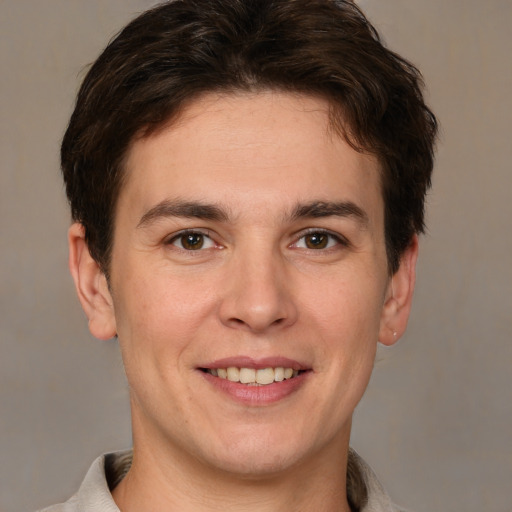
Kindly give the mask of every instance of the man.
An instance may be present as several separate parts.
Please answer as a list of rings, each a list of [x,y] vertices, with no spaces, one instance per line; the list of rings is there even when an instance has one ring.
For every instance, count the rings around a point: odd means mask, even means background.
[[[84,79],[62,147],[62,167],[74,222],[69,231],[70,268],[93,335],[103,340],[118,336],[130,389],[134,451],[103,456],[95,462],[76,496],[49,511],[278,511],[397,511],[367,465],[349,448],[351,417],[370,379],[377,343],[394,344],[405,330],[411,305],[418,248],[417,234],[423,231],[423,208],[432,170],[436,120],[422,100],[420,75],[414,67],[382,46],[374,29],[352,2],[327,0],[175,0],[153,8],[129,24],[107,47]]]

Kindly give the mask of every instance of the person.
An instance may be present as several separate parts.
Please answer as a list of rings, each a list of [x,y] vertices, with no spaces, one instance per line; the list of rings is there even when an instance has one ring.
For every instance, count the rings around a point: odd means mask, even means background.
[[[99,339],[118,337],[129,385],[134,449],[105,455],[95,461],[75,497],[45,511],[282,511],[388,512],[397,510],[368,465],[349,446],[352,415],[365,390],[373,368],[377,344],[393,345],[405,331],[413,294],[419,234],[424,231],[424,198],[430,186],[437,121],[423,100],[421,74],[412,64],[383,46],[375,29],[352,1],[335,0],[173,0],[149,9],[127,25],[108,45],[84,78],[62,145],[61,164],[74,222],[69,230],[70,268],[92,334]]]

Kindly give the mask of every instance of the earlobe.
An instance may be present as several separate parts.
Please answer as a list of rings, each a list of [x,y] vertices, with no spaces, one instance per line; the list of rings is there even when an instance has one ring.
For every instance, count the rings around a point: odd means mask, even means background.
[[[383,308],[380,325],[379,340],[382,344],[390,346],[396,342],[402,336],[406,329],[411,307],[415,283],[416,269],[416,265],[418,254],[418,238],[415,234],[409,245],[402,255],[400,261],[400,265],[397,271],[390,279],[388,286],[388,290]]]
[[[84,228],[80,223],[74,223],[69,229],[68,234],[69,256],[69,268],[74,281],[77,294],[83,309],[89,321],[89,329],[96,338],[105,340],[114,337],[116,333],[116,324],[112,298],[105,275],[100,268],[98,264],[90,254],[85,238]]]

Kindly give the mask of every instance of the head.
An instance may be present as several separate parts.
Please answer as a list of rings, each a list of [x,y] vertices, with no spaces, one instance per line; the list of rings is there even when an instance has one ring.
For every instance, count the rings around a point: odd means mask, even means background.
[[[418,70],[382,46],[374,29],[352,2],[325,0],[175,0],[152,9],[133,21],[112,41],[85,77],[62,148],[62,165],[75,223],[70,230],[71,267],[92,334],[106,340],[117,332],[129,381],[135,452],[170,453],[189,470],[216,469],[212,474],[261,476],[328,463],[335,472],[347,447],[352,413],[366,388],[373,366],[377,341],[391,345],[406,328],[413,288],[418,232],[422,232],[424,199],[430,180],[436,123],[422,99]]]
[[[89,71],[78,94],[77,103],[62,144],[62,168],[74,220],[83,224],[89,250],[108,278],[117,203],[126,175],[125,158],[134,141],[147,137],[173,122],[188,105],[205,93],[253,92],[269,90],[305,94],[326,100],[329,107],[330,128],[358,151],[374,155],[379,161],[385,213],[385,240],[390,274],[397,270],[401,255],[416,234],[424,230],[424,203],[432,171],[436,120],[423,101],[421,76],[415,67],[383,46],[376,31],[353,2],[338,0],[288,0],[284,1],[213,0],[192,2],[176,0],[155,7],[133,21],[113,39]]]

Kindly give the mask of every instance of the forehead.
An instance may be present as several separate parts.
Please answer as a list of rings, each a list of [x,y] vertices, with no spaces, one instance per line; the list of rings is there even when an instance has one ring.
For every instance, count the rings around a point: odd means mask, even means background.
[[[364,196],[368,203],[366,208],[382,210],[379,165],[374,157],[356,151],[332,130],[329,121],[329,103],[324,99],[298,94],[267,91],[255,93],[208,94],[190,104],[178,119],[149,136],[134,142],[127,156],[125,184],[119,199],[119,207],[126,202],[147,209],[168,197],[189,200],[205,200],[227,204],[236,209],[248,204],[262,208],[279,203],[284,208],[298,202],[344,200],[348,194]]]

